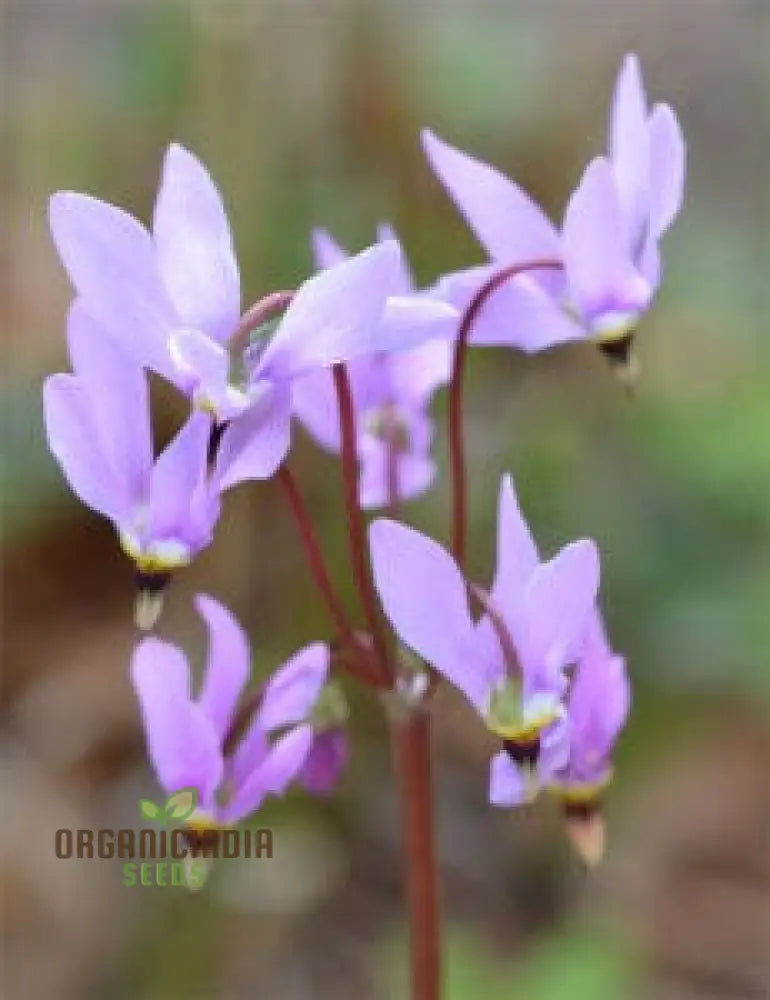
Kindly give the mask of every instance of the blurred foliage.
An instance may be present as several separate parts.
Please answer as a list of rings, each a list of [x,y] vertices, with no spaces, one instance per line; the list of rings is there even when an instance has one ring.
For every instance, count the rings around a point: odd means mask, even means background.
[[[523,960],[500,951],[493,951],[488,942],[459,927],[447,927],[446,940],[447,963],[445,986],[446,1000],[488,1000],[493,997],[525,998],[533,1000],[635,1000],[639,978],[638,959],[610,927],[590,930],[576,926],[557,930],[548,939],[531,948]],[[388,944],[383,966],[388,969],[390,978],[383,993],[389,997],[406,997],[408,990],[404,958],[408,951],[408,942],[400,937]]]

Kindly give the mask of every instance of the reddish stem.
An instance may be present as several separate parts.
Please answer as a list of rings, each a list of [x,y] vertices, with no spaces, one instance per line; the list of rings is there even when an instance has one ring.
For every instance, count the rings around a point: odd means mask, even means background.
[[[455,348],[452,374],[449,390],[448,420],[449,426],[449,455],[453,502],[451,547],[456,562],[463,569],[466,555],[467,521],[467,489],[462,420],[463,386],[470,333],[477,318],[488,298],[506,281],[523,273],[539,269],[558,269],[563,265],[556,259],[538,259],[508,266],[493,275],[477,290],[462,316]]]
[[[286,309],[291,302],[295,293],[287,290],[280,290],[268,294],[250,306],[242,316],[230,340],[230,350],[234,351],[246,346],[245,342],[250,332],[260,326],[276,314]]]
[[[333,366],[333,377],[338,400],[341,440],[341,460],[351,561],[354,576],[368,628],[371,634],[383,676],[389,677],[388,653],[366,555],[366,541],[364,520],[359,502],[356,435],[356,426],[352,395],[349,379],[344,365],[338,364]]]
[[[282,465],[277,472],[277,478],[286,495],[299,531],[310,570],[317,587],[322,596],[330,616],[344,643],[348,648],[356,650],[356,656],[341,658],[341,662],[353,673],[366,683],[383,686],[383,681],[379,673],[370,664],[370,657],[365,656],[359,639],[356,635],[338,596],[326,567],[323,555],[312,522],[293,475],[286,465]]]
[[[430,721],[428,713],[418,707],[405,719],[393,720],[391,729],[393,755],[398,784],[404,834],[404,853],[406,888],[410,920],[410,936],[411,1000],[439,1000],[441,992],[441,960],[440,919],[432,796],[430,750]]]

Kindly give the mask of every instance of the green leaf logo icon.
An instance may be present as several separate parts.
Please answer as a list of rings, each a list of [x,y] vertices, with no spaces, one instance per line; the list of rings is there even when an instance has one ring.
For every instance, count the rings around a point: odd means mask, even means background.
[[[166,801],[163,815],[166,822],[170,820],[180,822],[189,818],[196,809],[198,801],[198,790],[194,787],[186,787],[172,794]]]
[[[163,810],[157,805],[150,800],[140,799],[139,804],[139,808],[142,816],[147,819],[153,821],[163,823]]]

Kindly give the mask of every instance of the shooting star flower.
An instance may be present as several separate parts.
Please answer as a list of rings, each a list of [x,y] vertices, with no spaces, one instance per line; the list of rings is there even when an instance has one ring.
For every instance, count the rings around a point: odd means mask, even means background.
[[[495,169],[446,144],[426,129],[422,141],[432,168],[496,266],[477,268],[444,278],[445,292],[461,308],[488,277],[502,266],[534,259],[551,259],[563,264],[563,273],[534,271],[505,283],[486,304],[471,342],[479,344],[508,344],[528,352],[587,336],[595,342],[621,375],[633,376],[631,353],[633,330],[649,305],[660,282],[659,241],[682,207],[685,167],[685,148],[679,124],[670,106],[658,104],[649,112],[637,58],[628,54],[621,68],[611,106],[609,155],[597,157],[589,165],[567,206],[561,233],[520,187]]]
[[[58,373],[47,378],[43,387],[45,427],[49,446],[72,490],[87,506],[109,519],[115,525],[121,546],[135,563],[141,595],[137,611],[143,627],[151,627],[160,610],[159,596],[171,572],[189,563],[211,540],[220,511],[220,492],[254,473],[258,460],[268,469],[276,465],[285,447],[285,423],[258,407],[224,430],[214,462],[209,454],[213,427],[211,416],[195,411],[156,459],[153,452],[151,419],[145,372],[101,329],[80,300],[74,301],[68,317],[68,346],[74,374]]]
[[[433,393],[449,379],[451,359],[450,337],[456,332],[460,314],[451,308],[434,330],[442,336],[412,349],[394,353],[384,351],[355,359],[348,366],[357,430],[357,445],[360,468],[359,493],[361,505],[369,509],[416,497],[427,489],[435,477],[436,467],[429,451],[434,430],[427,411]],[[296,382],[293,391],[293,412],[317,442],[327,450],[337,453],[342,449],[335,387],[329,371],[319,371]],[[326,231],[316,230],[313,241],[316,264],[321,269],[334,266],[346,258],[345,252]],[[392,295],[407,297],[415,294],[411,275],[401,252],[399,268],[393,274]],[[393,339],[388,331],[392,316],[386,308],[382,320],[382,343],[390,343]],[[397,240],[389,227],[382,226],[378,234],[380,242]],[[430,302],[430,292],[416,293]]]
[[[208,657],[200,691],[193,695],[189,663],[180,649],[153,637],[145,638],[135,649],[131,670],[132,682],[139,702],[150,759],[159,782],[167,794],[183,788],[195,788],[198,794],[198,809],[190,821],[194,829],[205,830],[233,824],[257,811],[268,795],[281,795],[310,765],[319,738],[312,718],[323,693],[329,670],[329,650],[323,643],[314,643],[300,650],[275,672],[265,686],[255,706],[244,704],[245,716],[238,706],[249,675],[250,653],[247,636],[227,609],[210,597],[199,595],[195,603],[210,633]]]
[[[597,610],[590,618],[581,652],[571,684],[568,700],[569,730],[569,756],[567,762],[552,778],[548,788],[562,803],[570,839],[587,864],[594,865],[602,858],[604,846],[604,827],[601,812],[601,797],[612,776],[611,758],[613,747],[628,715],[630,703],[630,688],[624,658],[611,651],[601,618]]]
[[[273,419],[283,421],[286,451],[289,445],[288,387],[295,378],[382,349],[403,350],[447,330],[447,318],[456,315],[446,304],[391,294],[401,269],[400,247],[391,241],[380,243],[302,283],[268,342],[243,345],[249,334],[249,310],[241,317],[240,278],[229,225],[220,194],[203,165],[183,147],[173,144],[166,153],[151,232],[124,211],[81,193],[59,192],[50,199],[50,223],[55,245],[77,293],[96,320],[139,363],[166,378],[221,425],[258,406]],[[264,463],[257,443],[249,450],[256,463],[251,478],[264,478]],[[249,459],[244,455],[240,464],[244,479]],[[385,328],[390,338],[386,345],[381,338]],[[387,313],[388,324],[381,324],[382,313]]]
[[[494,582],[489,594],[472,587],[485,611],[477,623],[471,616],[468,598],[469,584],[449,554],[428,537],[385,518],[374,522],[370,529],[370,547],[375,583],[386,614],[402,641],[421,656],[466,696],[492,732],[502,741],[502,748],[491,761],[490,802],[507,807],[527,801],[565,765],[568,747],[563,700],[566,689],[565,668],[574,661],[587,619],[595,603],[599,576],[598,555],[594,544],[586,539],[566,546],[552,560],[542,563],[518,506],[510,477],[503,478],[499,502],[497,564]]]

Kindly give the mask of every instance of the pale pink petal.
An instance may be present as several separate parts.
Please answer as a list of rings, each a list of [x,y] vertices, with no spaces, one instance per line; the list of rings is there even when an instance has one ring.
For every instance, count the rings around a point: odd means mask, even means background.
[[[647,100],[644,90],[638,59],[633,53],[625,57],[617,80],[610,117],[609,155],[618,189],[619,201],[628,241],[631,246],[635,246],[643,235],[649,213],[650,197],[650,144],[648,128]]]
[[[57,250],[75,288],[98,323],[119,341],[126,353],[174,383],[176,378],[167,348],[168,334],[178,321],[158,275],[152,240],[145,228],[126,212],[91,197],[71,192],[59,192],[51,198],[49,208],[50,227]]]
[[[490,767],[489,800],[492,805],[500,807],[516,807],[527,801],[527,788],[520,770],[504,751],[500,751],[491,758]]]
[[[290,445],[291,414],[290,405],[290,392],[287,386],[264,386],[264,394],[251,408],[230,423],[222,435],[218,451],[215,470],[215,478],[221,490],[226,490],[239,483],[249,480],[263,480],[271,477],[287,455]]]
[[[466,655],[473,631],[464,579],[452,558],[435,542],[418,532],[390,520],[382,519],[373,522],[369,529],[370,549],[375,584],[386,615],[400,638],[462,691],[477,708],[486,707],[489,691],[484,679]]]
[[[361,253],[319,273],[302,284],[283,317],[277,331],[259,359],[254,378],[288,379],[374,352],[377,348],[377,336],[386,299],[398,278],[400,263],[400,250],[397,244],[389,242],[374,245]]]
[[[444,142],[427,129],[421,135],[424,150],[435,173],[491,258],[499,262],[509,263],[534,257],[559,255],[559,242],[556,230],[543,212],[523,190],[494,168],[477,160]]]
[[[683,198],[686,162],[686,149],[684,139],[676,116],[670,107],[659,103],[654,109],[650,118],[649,131],[651,150],[651,189],[650,226],[653,234],[659,237],[666,231],[680,210]]]
[[[317,270],[324,270],[348,258],[348,254],[329,232],[322,228],[314,228],[311,233],[311,244],[314,263]]]
[[[45,428],[49,448],[59,464],[70,487],[85,505],[118,523],[126,512],[124,505],[125,492],[123,482],[115,476],[112,466],[100,447],[98,430],[90,405],[90,400],[75,375],[56,374],[45,379],[43,393]]]
[[[153,638],[146,638],[136,648],[131,667],[131,678],[139,702],[150,758],[161,786],[169,793],[188,787],[198,788],[201,804],[209,804],[222,776],[223,764],[218,737],[211,723],[200,708],[190,700],[190,680],[188,664],[183,654],[174,646]]]
[[[206,622],[209,642],[207,661],[198,703],[220,738],[224,739],[230,729],[237,702],[249,676],[250,666],[250,654],[248,640],[242,628],[232,614],[221,603],[206,595],[200,594],[195,597],[196,608]]]
[[[223,343],[233,334],[239,320],[241,303],[240,280],[229,225],[220,195],[209,174],[197,158],[181,146],[172,143],[166,154],[153,220],[153,235],[159,270],[182,325],[198,328]]]
[[[153,459],[153,448],[146,375],[136,360],[125,353],[88,312],[82,299],[77,299],[69,310],[67,331],[69,355],[76,374],[88,397],[96,432],[90,443],[92,452],[98,450],[110,466],[114,483],[120,485],[120,493],[116,499],[125,510],[146,496]]]
[[[329,648],[323,643],[314,643],[302,649],[288,660],[269,680],[264,691],[257,717],[260,728],[267,732],[280,727],[305,721],[311,712],[328,677],[329,667]]]
[[[571,291],[575,304],[589,328],[599,325],[605,315],[620,315],[634,318],[648,305],[652,290],[634,265],[624,226],[612,171],[606,158],[598,157],[589,165],[579,186],[572,196],[566,210],[563,232],[564,254]]]

